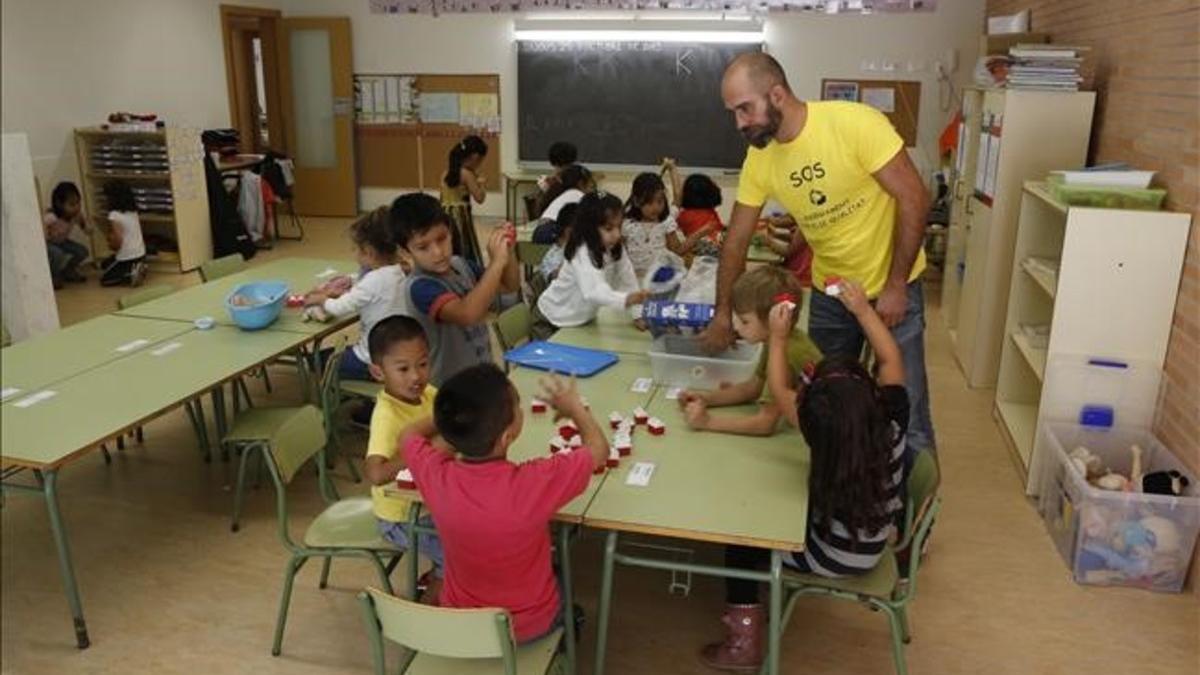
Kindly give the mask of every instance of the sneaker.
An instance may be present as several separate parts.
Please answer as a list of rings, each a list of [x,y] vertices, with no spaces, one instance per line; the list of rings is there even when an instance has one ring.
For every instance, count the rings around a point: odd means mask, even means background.
[[[144,281],[148,272],[148,266],[143,262],[134,263],[130,278],[130,286],[135,287],[140,286]]]

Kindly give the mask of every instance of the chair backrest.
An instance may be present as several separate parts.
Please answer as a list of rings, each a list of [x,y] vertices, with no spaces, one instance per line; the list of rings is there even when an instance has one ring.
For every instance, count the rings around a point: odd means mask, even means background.
[[[169,284],[154,284],[142,288],[137,291],[124,295],[117,299],[117,303],[118,309],[125,309],[145,303],[173,293],[177,289]]]
[[[376,672],[383,672],[383,658],[382,637],[414,651],[447,658],[477,659],[482,658],[503,659],[506,673],[516,674],[514,639],[511,630],[511,619],[505,610],[493,608],[469,609],[452,609],[429,606],[393,596],[375,588],[369,587],[358,596],[376,660]]]
[[[326,446],[326,434],[325,419],[322,411],[314,406],[307,405],[298,408],[297,413],[293,415],[278,428],[270,439],[268,450],[281,483],[286,484],[290,482],[300,468],[310,459],[319,453]],[[283,485],[278,486],[282,491]]]
[[[517,241],[515,248],[518,262],[524,265],[532,267],[538,265],[552,246],[549,244],[543,244],[525,241]]]
[[[332,351],[323,364],[318,385],[318,404],[326,413],[330,421],[340,398],[339,390],[340,384],[339,370],[341,361],[344,357],[347,344],[346,339],[342,337],[335,345]]]
[[[907,497],[905,515],[905,527],[897,548],[903,549],[908,547],[915,533],[914,526],[935,495],[940,481],[940,472],[936,457],[932,451],[927,450],[917,453],[906,484]]]
[[[521,302],[503,311],[497,318],[494,324],[498,339],[503,350],[507,351],[528,340],[530,336],[532,325],[532,320],[529,306],[523,302]]]
[[[199,269],[202,281],[206,283],[242,271],[248,266],[241,254],[236,253],[204,262]]]

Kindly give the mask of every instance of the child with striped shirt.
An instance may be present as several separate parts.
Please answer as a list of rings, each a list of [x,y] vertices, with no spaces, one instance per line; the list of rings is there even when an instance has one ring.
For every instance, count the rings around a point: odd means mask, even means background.
[[[784,564],[796,571],[830,577],[860,576],[872,570],[881,559],[903,503],[901,492],[906,476],[906,431],[909,407],[899,347],[857,283],[841,281],[839,299],[858,320],[875,354],[878,372],[874,379],[857,359],[842,357],[827,358],[795,383],[787,369],[787,340],[793,325],[792,308],[782,302],[772,309],[769,320],[768,386],[785,418],[800,429],[810,449],[809,502],[805,550],[785,553]],[[758,582],[727,578],[726,640],[704,647],[701,657],[711,667],[730,670],[757,669],[763,659],[764,610],[758,599]],[[765,566],[771,556],[768,550],[737,546],[726,547],[726,567],[749,569]]]

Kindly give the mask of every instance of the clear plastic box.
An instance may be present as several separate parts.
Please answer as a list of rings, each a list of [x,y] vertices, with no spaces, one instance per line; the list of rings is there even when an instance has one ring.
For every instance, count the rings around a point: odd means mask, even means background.
[[[685,387],[696,389],[717,389],[723,382],[736,383],[750,379],[754,374],[760,358],[762,344],[751,345],[740,342],[720,354],[709,356],[702,349],[698,337],[668,334],[656,339],[648,353],[651,363],[653,380],[660,385]]]
[[[1180,461],[1147,430],[1116,427],[1103,429],[1053,422],[1042,427],[1041,434],[1053,457],[1042,477],[1037,505],[1050,535],[1077,582],[1086,584],[1135,587],[1164,592],[1179,592],[1185,582],[1200,524],[1200,486]],[[1100,458],[1108,469],[1129,477],[1133,455],[1130,448],[1135,444],[1142,448],[1143,474],[1175,469],[1191,482],[1181,496],[1108,491],[1090,485],[1067,454],[1082,445]]]

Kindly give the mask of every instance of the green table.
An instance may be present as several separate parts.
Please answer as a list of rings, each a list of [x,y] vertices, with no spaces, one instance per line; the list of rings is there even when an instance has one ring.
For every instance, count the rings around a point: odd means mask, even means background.
[[[744,578],[764,582],[770,586],[768,672],[777,674],[782,609],[781,550],[797,551],[804,548],[808,495],[808,449],[798,432],[790,428],[768,438],[750,438],[689,430],[676,401],[665,399],[665,390],[659,389],[647,411],[665,422],[667,430],[665,436],[653,437],[640,427],[635,434],[632,459],[656,464],[649,486],[636,488],[624,482],[633,462],[610,475],[587,510],[584,521],[587,526],[608,530],[604,557],[599,610],[595,673],[603,673],[615,564],[683,571],[711,576]],[[616,552],[622,531],[772,549],[772,562],[769,571],[749,571],[634,556]],[[751,405],[729,411],[753,412]]]
[[[289,284],[291,293],[302,294],[334,275],[328,271],[333,269],[336,274],[350,274],[358,271],[353,261],[303,258],[284,258],[251,268],[235,274],[181,290],[161,298],[119,311],[118,315],[191,322],[202,316],[212,317],[219,325],[234,326],[224,305],[225,297],[239,284],[254,281],[279,280]],[[272,331],[288,331],[313,336],[332,332],[352,323],[354,319],[350,317],[327,323],[303,321],[301,309],[285,307],[277,320],[266,329]]]
[[[564,328],[555,333],[550,341],[577,346],[615,352],[621,355],[640,355],[644,357],[652,346],[653,337],[647,332],[638,330],[633,324],[628,312],[602,308],[598,314],[596,320],[583,326]],[[644,376],[649,376],[649,365],[647,361]]]
[[[19,392],[6,392],[5,400],[24,394],[153,346],[165,340],[186,333],[194,328],[189,324],[111,315],[104,315],[28,340],[16,343],[0,351],[0,382],[5,390],[19,389]]]
[[[46,501],[79,648],[85,648],[90,644],[65,529],[57,503],[57,474],[60,469],[110,437],[117,436],[230,379],[247,372],[310,339],[308,335],[284,331],[246,331],[220,326],[208,331],[191,330],[126,356],[57,382],[42,391],[54,391],[53,395],[31,405],[23,405],[29,397],[19,397],[0,405],[0,459],[4,489],[41,493]],[[24,469],[32,470],[36,484],[15,483],[8,480]]]

